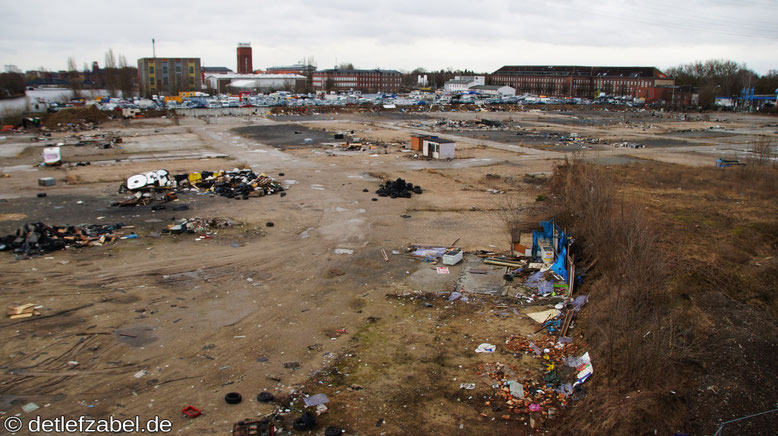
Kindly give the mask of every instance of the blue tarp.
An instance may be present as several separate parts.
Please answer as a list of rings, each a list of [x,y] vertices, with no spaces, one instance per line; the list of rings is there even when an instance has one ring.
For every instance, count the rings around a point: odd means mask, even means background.
[[[541,238],[547,240],[552,243],[555,231],[558,239],[557,245],[553,248],[557,254],[556,262],[552,265],[551,270],[561,276],[567,281],[568,277],[568,272],[566,268],[566,261],[568,240],[567,236],[559,227],[555,225],[553,220],[540,222],[543,231],[533,231],[533,238],[532,257],[538,257],[540,250],[538,242]]]
[[[558,256],[556,262],[552,265],[550,269],[564,278],[566,282],[568,279],[568,272],[565,266],[566,262],[567,249],[564,246],[561,251],[558,252]]]

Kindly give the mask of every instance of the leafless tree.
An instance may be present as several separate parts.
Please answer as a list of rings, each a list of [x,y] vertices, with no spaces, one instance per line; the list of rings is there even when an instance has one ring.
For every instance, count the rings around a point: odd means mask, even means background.
[[[104,81],[106,89],[111,97],[116,96],[118,85],[118,75],[116,59],[114,53],[110,47],[105,55]]]
[[[73,98],[79,98],[79,94],[81,87],[81,82],[80,75],[77,69],[77,64],[74,57],[70,56],[67,61],[68,69],[68,79],[70,83],[70,87],[73,93]]]
[[[122,98],[131,98],[135,92],[135,81],[137,74],[137,69],[132,67],[128,64],[125,56],[120,54],[119,61],[118,87],[122,94]]]

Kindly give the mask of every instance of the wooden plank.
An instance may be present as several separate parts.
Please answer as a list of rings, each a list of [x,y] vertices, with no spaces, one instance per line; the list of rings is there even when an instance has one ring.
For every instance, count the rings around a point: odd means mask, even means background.
[[[514,262],[494,259],[485,259],[483,264],[497,265],[501,266],[514,267],[521,267],[525,265],[517,262]]]
[[[574,314],[574,310],[573,309],[569,309],[565,317],[565,319],[561,332],[561,336],[566,336]]]

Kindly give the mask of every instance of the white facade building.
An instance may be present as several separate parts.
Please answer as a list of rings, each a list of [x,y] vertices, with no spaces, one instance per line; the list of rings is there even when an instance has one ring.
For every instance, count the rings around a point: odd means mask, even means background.
[[[516,96],[516,89],[510,86],[504,85],[478,85],[470,88],[470,89],[485,95],[500,96]]]
[[[454,76],[456,77],[452,80],[447,81],[444,85],[444,89],[447,93],[452,94],[469,90],[472,87],[481,85],[485,85],[485,76]]]

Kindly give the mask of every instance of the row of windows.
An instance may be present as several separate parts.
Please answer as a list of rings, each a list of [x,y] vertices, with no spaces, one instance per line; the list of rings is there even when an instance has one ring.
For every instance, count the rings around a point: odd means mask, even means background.
[[[169,74],[168,73],[168,65],[166,64],[162,64],[162,71],[163,75]],[[182,67],[180,64],[176,64],[175,69],[176,73],[181,73],[182,71]],[[150,75],[154,73],[155,69],[153,65],[149,65],[148,70]],[[189,68],[189,74],[193,74],[195,73],[195,69],[194,65],[190,65]]]
[[[556,79],[532,77],[518,78],[495,77],[494,80],[510,83],[553,83],[567,83],[567,79]],[[593,82],[599,85],[622,84],[628,84],[636,86],[651,86],[651,81],[645,80],[641,80],[637,81],[628,79],[618,79],[612,80],[594,79]],[[588,82],[592,79],[576,79],[574,83]]]

